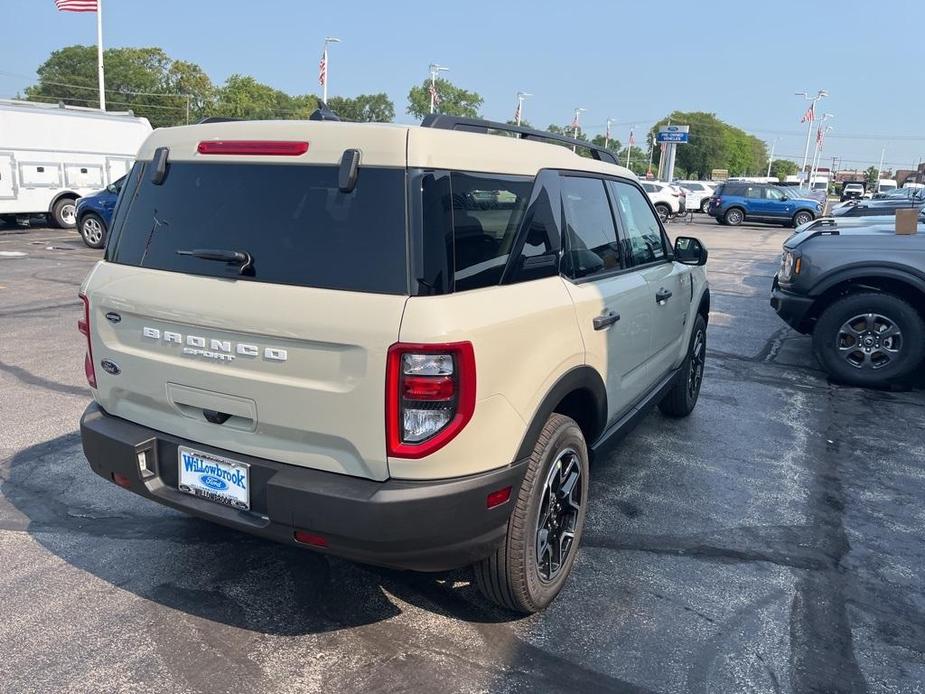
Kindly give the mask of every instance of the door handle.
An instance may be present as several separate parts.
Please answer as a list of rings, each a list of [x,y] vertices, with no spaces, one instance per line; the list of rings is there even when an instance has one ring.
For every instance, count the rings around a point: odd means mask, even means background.
[[[595,331],[604,330],[621,319],[620,314],[613,311],[606,311],[593,319],[593,327]]]
[[[671,291],[663,288],[661,288],[656,294],[656,301],[659,305],[665,302],[673,295]]]

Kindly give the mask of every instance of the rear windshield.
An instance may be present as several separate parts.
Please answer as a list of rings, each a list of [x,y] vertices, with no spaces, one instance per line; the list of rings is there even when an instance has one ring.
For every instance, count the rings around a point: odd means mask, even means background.
[[[149,170],[132,171],[140,182],[137,189],[126,190],[125,210],[116,221],[106,258],[115,263],[205,276],[334,289],[396,294],[408,293],[406,249],[405,170],[361,167],[355,189],[349,193],[339,192],[337,166],[175,162],[168,164],[167,174],[160,186],[153,184]],[[252,263],[242,271],[241,261],[209,260],[187,252],[201,250],[246,253]]]

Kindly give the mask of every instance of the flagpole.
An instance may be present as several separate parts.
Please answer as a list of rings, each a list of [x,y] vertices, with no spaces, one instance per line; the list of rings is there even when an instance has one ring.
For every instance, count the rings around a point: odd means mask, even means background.
[[[103,57],[102,28],[102,0],[97,0],[97,37],[98,69],[99,91],[99,102],[101,111],[106,111],[104,66]]]
[[[325,76],[323,86],[323,94],[322,101],[327,105],[327,93],[328,73],[329,67],[328,60],[327,41],[325,41],[322,58],[325,68]]]

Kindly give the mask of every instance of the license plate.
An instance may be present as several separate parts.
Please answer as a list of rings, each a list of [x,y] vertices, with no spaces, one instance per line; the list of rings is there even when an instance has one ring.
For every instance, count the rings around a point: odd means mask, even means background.
[[[249,465],[241,462],[184,447],[178,447],[179,477],[179,491],[238,509],[249,510],[250,506]]]

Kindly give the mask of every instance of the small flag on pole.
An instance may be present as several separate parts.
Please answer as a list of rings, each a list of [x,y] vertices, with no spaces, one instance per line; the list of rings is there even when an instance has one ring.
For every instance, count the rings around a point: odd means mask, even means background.
[[[320,86],[324,86],[326,84],[327,72],[327,52],[326,47],[323,51],[319,64],[319,73],[318,77]]]
[[[429,89],[429,92],[435,106],[439,104],[441,100],[437,90],[435,82],[431,82]]]
[[[631,130],[629,136],[629,147],[632,147],[636,144],[633,130]]]
[[[514,117],[514,122],[518,124],[521,120],[521,102],[518,98],[517,108],[516,106]]]
[[[801,119],[801,123],[809,122],[813,122],[815,119],[815,103],[813,103],[808,109]]]
[[[55,0],[55,4],[58,10],[64,12],[97,12],[98,8],[97,0]]]

